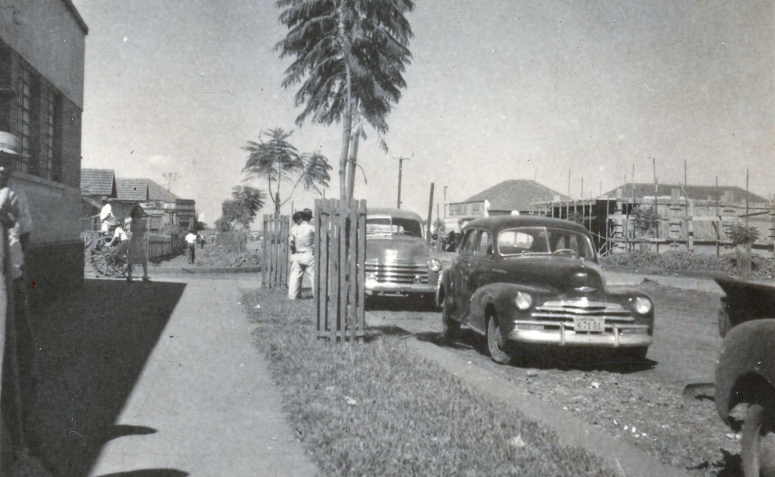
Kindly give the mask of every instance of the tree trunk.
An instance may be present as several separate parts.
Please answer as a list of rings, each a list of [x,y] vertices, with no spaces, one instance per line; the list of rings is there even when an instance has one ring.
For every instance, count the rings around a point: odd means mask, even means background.
[[[359,144],[359,139],[362,132],[362,125],[358,124],[354,133],[352,134],[350,144],[350,171],[348,189],[348,197],[353,199],[354,195],[355,178],[357,171],[357,160]]]
[[[349,52],[346,46],[346,41],[343,10],[344,8],[344,1],[339,1],[339,32],[342,50],[342,54],[344,59],[346,72],[346,98],[347,102],[346,111],[343,117],[342,147],[340,155],[339,173],[340,189],[340,199],[345,200],[348,198],[347,193],[347,164],[352,125],[351,120],[352,120],[351,75],[350,67],[348,62]]]
[[[280,214],[281,203],[280,200],[280,185],[282,178],[282,168],[280,165],[278,168],[278,182],[276,195],[275,206],[276,204],[275,210],[275,214],[279,216]]]

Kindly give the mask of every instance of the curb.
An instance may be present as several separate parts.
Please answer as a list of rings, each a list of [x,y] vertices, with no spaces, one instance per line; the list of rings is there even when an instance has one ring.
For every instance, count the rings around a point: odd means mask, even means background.
[[[415,337],[410,337],[406,344],[421,356],[434,362],[464,382],[507,405],[517,408],[526,418],[547,427],[557,434],[562,444],[582,448],[599,457],[614,469],[618,467],[622,474],[628,477],[651,477],[655,475],[674,477],[687,477],[691,475],[681,469],[666,465],[645,451],[616,438],[545,401],[536,396],[520,392],[509,380],[488,372],[479,366],[471,366],[463,359],[450,352],[432,344],[420,341]]]
[[[152,274],[224,274],[253,273],[261,272],[261,266],[255,267],[149,267],[149,273]]]

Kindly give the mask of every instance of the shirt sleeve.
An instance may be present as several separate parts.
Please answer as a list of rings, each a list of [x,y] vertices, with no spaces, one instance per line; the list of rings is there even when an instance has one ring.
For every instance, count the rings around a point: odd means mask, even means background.
[[[19,219],[19,223],[20,235],[31,233],[33,229],[33,224],[25,192],[20,190],[16,194],[18,199]]]

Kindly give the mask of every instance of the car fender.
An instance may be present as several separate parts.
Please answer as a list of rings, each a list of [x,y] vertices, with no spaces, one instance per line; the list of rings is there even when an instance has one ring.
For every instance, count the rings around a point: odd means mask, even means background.
[[[755,402],[767,399],[775,399],[775,388],[773,384],[775,375],[775,319],[763,319],[743,323],[731,329],[724,339],[716,368],[715,399],[717,410],[723,421],[728,422],[729,412],[740,402]]]
[[[493,305],[499,318],[506,320],[512,320],[517,318],[518,312],[514,303],[517,292],[527,292],[534,296],[550,292],[542,288],[523,284],[518,284],[497,282],[488,284],[478,288],[472,295],[469,311],[470,315],[483,318],[488,305]]]

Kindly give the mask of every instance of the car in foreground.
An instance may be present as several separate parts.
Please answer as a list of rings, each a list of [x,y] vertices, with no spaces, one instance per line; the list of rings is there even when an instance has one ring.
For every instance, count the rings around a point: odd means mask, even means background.
[[[747,406],[742,428],[742,445],[741,458],[745,477],[775,476],[775,384],[775,294],[775,287],[762,284],[740,281],[729,278],[715,278],[725,293],[719,313],[719,332],[723,340],[722,346],[716,369],[715,384],[715,403],[720,417],[728,425],[736,430],[737,422],[730,416],[733,409],[740,405]]]
[[[419,297],[430,303],[435,303],[436,285],[441,267],[441,261],[430,258],[429,247],[424,236],[421,215],[402,209],[380,208],[372,208],[367,211],[366,228],[365,292],[368,297],[386,296]]]
[[[613,291],[606,288],[591,237],[583,226],[563,220],[532,216],[497,216],[473,220],[464,228],[457,255],[450,266],[445,268],[437,287],[437,301],[441,305],[444,333],[449,338],[457,337],[462,323],[487,338],[487,348],[493,360],[503,364],[509,363],[520,347],[541,346],[560,348],[593,348],[615,350],[622,358],[640,360],[645,358],[654,330],[654,310],[652,298],[638,290],[624,289]]]

